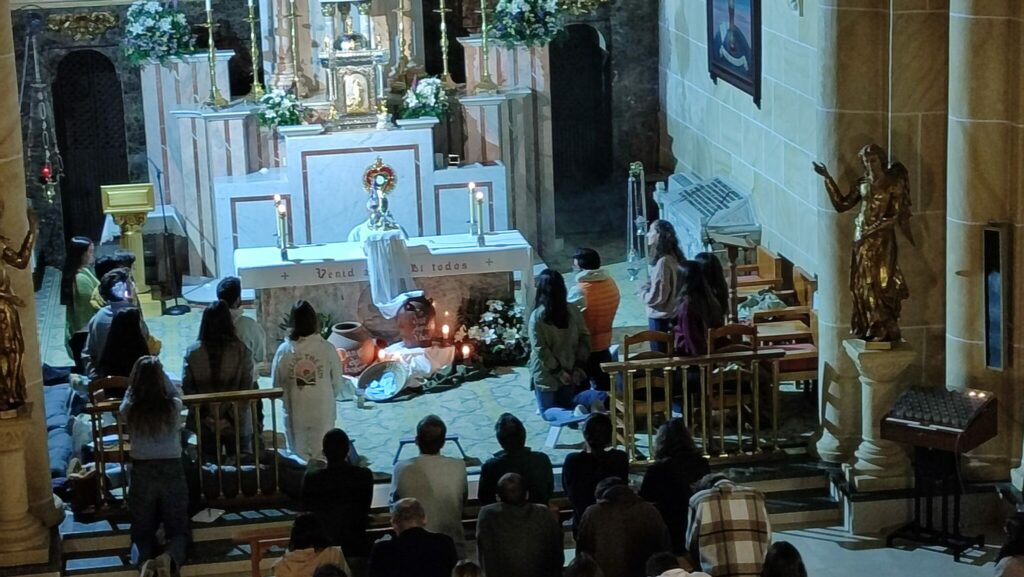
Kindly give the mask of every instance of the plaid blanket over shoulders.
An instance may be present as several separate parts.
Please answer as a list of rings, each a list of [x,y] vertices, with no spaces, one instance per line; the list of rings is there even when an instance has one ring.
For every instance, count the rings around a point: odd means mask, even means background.
[[[687,539],[687,547],[693,559],[699,562],[700,569],[718,577],[757,577],[761,574],[764,557],[771,542],[771,530],[764,495],[755,489],[737,485],[728,480],[720,480],[711,488],[697,493],[691,498]]]

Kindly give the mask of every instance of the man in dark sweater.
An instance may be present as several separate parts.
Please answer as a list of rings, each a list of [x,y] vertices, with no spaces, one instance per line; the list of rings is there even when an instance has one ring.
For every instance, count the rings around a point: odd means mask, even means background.
[[[324,524],[332,544],[340,545],[346,557],[366,557],[369,549],[366,533],[373,493],[373,476],[370,470],[352,465],[348,460],[351,444],[348,436],[343,430],[335,428],[324,434],[322,449],[327,461],[327,468],[307,470],[302,483],[302,507],[313,514]]]
[[[595,494],[598,503],[589,507],[582,517],[577,538],[577,553],[588,553],[596,559],[605,575],[620,577],[645,577],[645,562],[654,554],[671,548],[668,530],[656,508],[638,497],[620,477],[609,477],[599,482]]]
[[[553,491],[553,475],[551,462],[546,454],[532,451],[526,444],[526,430],[521,421],[511,413],[503,413],[498,419],[495,425],[496,438],[503,450],[497,453],[482,465],[478,488],[477,498],[482,506],[495,503],[498,480],[508,473],[517,473],[521,478],[525,486],[529,502],[547,506]]]
[[[393,538],[386,536],[375,543],[371,552],[368,571],[369,577],[449,577],[458,559],[456,553],[454,541],[447,535],[427,531],[424,527],[427,520],[423,507],[415,498],[404,498],[393,504],[391,510],[391,524],[397,536]]]
[[[564,558],[562,529],[554,514],[544,506],[528,502],[528,494],[523,477],[515,473],[507,473],[499,479],[497,491],[501,502],[481,507],[477,522],[477,541],[479,561],[487,577],[557,577],[561,575]]]

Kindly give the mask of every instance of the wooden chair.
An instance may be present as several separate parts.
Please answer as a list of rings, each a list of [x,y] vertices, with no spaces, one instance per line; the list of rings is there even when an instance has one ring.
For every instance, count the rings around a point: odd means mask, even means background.
[[[89,402],[94,405],[104,402],[123,399],[127,391],[129,385],[129,381],[128,377],[112,376],[95,379],[89,382],[88,389]]]
[[[261,577],[261,563],[267,552],[274,547],[287,548],[290,540],[289,536],[290,528],[281,528],[268,530],[243,533],[235,537],[235,542],[248,544],[250,551],[250,559],[251,563],[250,572],[251,577]]]
[[[817,288],[817,281],[815,277],[799,267],[793,266],[792,283],[796,298],[796,305],[807,307],[813,307],[813,296]]]
[[[707,405],[711,414],[718,410],[719,428],[719,455],[725,457],[725,429],[726,415],[735,410],[738,447],[743,448],[743,418],[746,411],[756,420],[759,411],[758,402],[758,395],[754,394],[753,382],[757,378],[753,369],[740,366],[707,366]],[[757,327],[753,325],[739,324],[728,324],[722,327],[709,329],[707,339],[709,354],[743,351],[758,351]],[[755,447],[758,440],[755,434]],[[704,414],[701,419],[708,418]]]
[[[795,338],[785,342],[773,342],[770,347],[786,350],[786,356],[778,364],[778,381],[792,381],[808,395],[815,393],[818,376],[817,316],[814,310],[806,306],[799,306],[783,309],[754,312],[752,319],[754,326],[777,321],[798,320],[807,324],[809,330],[806,336]]]
[[[654,433],[653,422],[655,415],[662,414],[666,420],[671,419],[671,403],[672,383],[674,371],[669,370],[659,373],[651,371],[639,371],[627,369],[621,376],[622,394],[618,394],[619,380],[614,374],[610,391],[610,416],[613,428],[613,445],[619,442],[624,446],[631,461],[636,460],[637,452],[635,440],[637,416],[645,419],[649,443],[648,448],[652,446]],[[657,331],[645,331],[625,336],[623,340],[623,357],[625,361],[670,358],[674,355],[674,339],[670,333]],[[646,347],[651,341],[663,344],[668,352],[664,353],[648,350],[636,351],[640,347]],[[639,398],[637,384],[639,379],[642,383],[643,396]],[[660,389],[661,395],[655,395]]]
[[[756,246],[756,264],[736,266],[737,278],[737,288],[746,287],[771,288],[777,290],[782,288],[783,279],[781,258],[773,252],[762,246]]]

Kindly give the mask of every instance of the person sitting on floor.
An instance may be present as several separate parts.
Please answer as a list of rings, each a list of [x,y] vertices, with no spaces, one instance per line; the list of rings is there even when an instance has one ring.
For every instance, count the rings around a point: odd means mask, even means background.
[[[373,476],[370,470],[351,464],[348,459],[351,447],[349,437],[343,430],[335,428],[325,433],[322,445],[327,464],[324,468],[310,467],[305,474],[302,485],[302,505],[305,510],[317,516],[323,524],[332,543],[341,546],[349,557],[367,557],[369,550],[366,533],[373,494]]]
[[[612,428],[611,421],[607,414],[598,413],[590,416],[584,425],[583,432],[585,445],[584,451],[571,453],[565,457],[562,473],[562,486],[573,508],[573,534],[577,534],[580,521],[587,508],[595,503],[595,490],[599,481],[608,477],[616,477],[628,480],[628,457],[624,451],[617,449],[608,449],[612,440]]]
[[[652,554],[670,548],[670,540],[668,530],[657,509],[637,496],[628,485],[625,479],[618,477],[610,477],[600,481],[595,490],[596,503],[588,508],[582,517],[576,542],[578,552],[586,552],[593,556],[606,574],[622,577],[645,577],[645,564]]]
[[[769,548],[766,554],[762,571],[759,577],[808,577],[808,573],[798,550],[789,542],[782,541],[773,543]]]
[[[592,390],[584,366],[590,354],[589,334],[582,316],[577,307],[568,305],[566,288],[562,274],[550,269],[546,269],[537,276],[535,308],[529,319],[528,334],[531,347],[528,365],[531,375],[531,388],[535,394],[537,405],[543,419],[559,425],[581,421],[589,412],[603,410],[608,393]]]
[[[999,551],[996,560],[995,577],[1024,577],[1024,512],[1014,512],[1006,522],[1004,528],[1006,539]]]
[[[670,552],[665,551],[654,554],[647,560],[646,567],[646,575],[650,577],[712,577],[706,573],[700,572],[691,573],[682,568],[676,555]]]
[[[266,361],[266,338],[265,331],[255,319],[245,316],[241,307],[242,301],[241,297],[242,291],[240,278],[233,276],[227,276],[217,284],[217,298],[228,304],[238,339],[247,347],[252,355],[257,374],[261,374],[260,370]]]
[[[351,573],[343,551],[340,547],[332,546],[325,530],[319,519],[314,515],[306,513],[296,517],[291,532],[287,551],[273,566],[272,574],[276,577],[312,577],[317,568],[323,565],[334,565],[341,568],[346,575]]]
[[[435,415],[428,415],[419,422],[416,429],[416,444],[420,452],[419,456],[400,461],[395,465],[390,490],[391,501],[396,502],[405,498],[413,498],[422,504],[427,516],[426,529],[450,536],[461,559],[465,557],[465,536],[462,524],[463,508],[468,496],[468,487],[465,462],[460,459],[442,456],[440,452],[446,441],[446,426],[443,420]]]
[[[495,425],[496,437],[502,450],[483,464],[481,468],[477,497],[481,505],[487,505],[495,502],[498,482],[506,473],[518,473],[525,482],[530,502],[546,506],[553,491],[553,472],[550,458],[545,453],[532,451],[526,444],[527,433],[523,424],[518,418],[509,413],[503,413],[498,419]]]
[[[517,473],[507,473],[500,478],[497,489],[500,502],[484,506],[480,510],[477,521],[477,537],[478,557],[488,577],[559,577],[564,561],[562,525],[546,506],[530,503],[525,480]]]
[[[369,577],[449,577],[458,559],[454,543],[449,536],[428,531],[425,527],[428,521],[427,515],[419,501],[412,498],[403,498],[391,505],[391,525],[395,533],[395,537],[386,536],[375,543],[370,554],[368,573]]]
[[[669,529],[673,553],[683,556],[686,552],[686,531],[690,499],[693,493],[691,486],[710,473],[708,461],[696,447],[683,418],[675,418],[659,426],[654,444],[655,462],[647,468],[640,490],[640,496],[655,505]]]
[[[610,379],[608,374],[601,370],[600,364],[613,360],[610,351],[613,322],[620,303],[621,295],[616,282],[606,270],[601,268],[601,259],[598,252],[589,248],[578,248],[573,256],[573,268],[576,272],[574,285],[569,290],[568,301],[580,307],[586,325],[590,334],[591,352],[586,364],[586,370],[596,390],[606,391],[610,390]]]
[[[311,304],[304,300],[298,300],[292,309],[292,326],[290,332],[278,348],[273,360],[271,372],[274,386],[284,391],[284,424],[288,449],[306,462],[320,456],[322,440],[325,434],[337,425],[337,398],[344,393],[346,384],[337,350],[320,335],[320,319]]]
[[[127,269],[119,268],[105,274],[101,279],[99,288],[100,293],[106,304],[94,314],[88,325],[86,341],[82,351],[82,360],[88,376],[93,379],[100,376],[99,363],[106,345],[108,334],[116,312],[123,309],[134,307],[134,295],[135,289]],[[149,333],[148,328],[143,320],[142,325],[143,334],[148,337]]]
[[[755,576],[760,574],[771,539],[771,528],[763,494],[755,489],[737,485],[721,474],[709,474],[700,481],[690,502],[690,510],[687,534],[687,548],[693,561],[698,568],[717,577]]]

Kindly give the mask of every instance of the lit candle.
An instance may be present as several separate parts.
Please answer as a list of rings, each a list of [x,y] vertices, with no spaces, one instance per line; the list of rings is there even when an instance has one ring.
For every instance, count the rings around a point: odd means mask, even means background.
[[[384,350],[379,350],[378,355],[378,361],[380,362],[384,362],[386,358],[386,354]]]
[[[278,222],[278,231],[280,246],[283,248],[288,245],[287,216],[287,206],[283,203],[277,204]]]
[[[212,1],[210,0],[205,0],[205,8],[207,12],[213,11],[212,10]]]
[[[468,363],[470,360],[470,349],[469,345],[463,345],[461,351],[462,353],[463,363]]]
[[[468,186],[469,190],[469,221],[471,234],[475,233],[474,232],[475,218],[474,198],[475,182],[470,182]]]
[[[483,213],[484,194],[482,190],[475,193],[475,200],[477,213],[476,214],[476,222],[478,229],[477,234],[484,234]]]
[[[447,341],[449,337],[450,329],[449,325],[445,323],[442,327],[442,337],[444,341]]]
[[[247,0],[247,6],[251,8],[252,6],[253,8],[254,4],[253,0]]]

